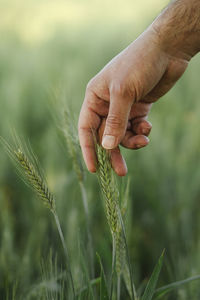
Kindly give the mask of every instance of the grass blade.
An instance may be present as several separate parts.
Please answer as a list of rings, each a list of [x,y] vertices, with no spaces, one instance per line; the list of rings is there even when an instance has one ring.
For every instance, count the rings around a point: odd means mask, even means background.
[[[160,299],[160,298],[173,290],[178,289],[180,287],[184,286],[184,285],[196,280],[200,280],[200,275],[196,275],[196,276],[191,277],[184,280],[178,281],[167,285],[157,289],[155,292],[155,300]]]
[[[101,270],[100,275],[100,300],[109,300],[108,289],[106,282],[105,274],[104,271],[101,259],[99,255],[100,254],[96,254],[98,259]]]
[[[118,214],[120,222],[122,229],[122,231],[124,239],[125,246],[127,259],[127,265],[130,279],[131,289],[131,295],[133,300],[138,300],[136,289],[133,281],[133,278],[131,265],[129,252],[127,242],[125,227],[123,221],[121,214],[121,212],[119,208],[118,209]]]
[[[160,257],[158,263],[156,265],[150,278],[147,285],[141,300],[151,300],[154,294],[157,283],[162,266],[164,257],[164,250]]]

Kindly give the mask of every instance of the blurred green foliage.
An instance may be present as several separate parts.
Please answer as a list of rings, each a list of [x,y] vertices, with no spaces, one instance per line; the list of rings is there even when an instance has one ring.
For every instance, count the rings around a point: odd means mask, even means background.
[[[52,24],[44,37],[31,42],[31,36],[27,39],[28,26],[24,37],[21,30],[10,23],[0,23],[1,40],[0,45],[0,135],[10,141],[12,128],[31,145],[45,171],[50,188],[56,196],[58,212],[69,248],[73,271],[78,286],[85,282],[84,273],[81,273],[83,256],[87,259],[87,254],[83,251],[86,234],[85,220],[77,182],[65,143],[56,120],[60,118],[57,109],[62,112],[67,105],[77,120],[87,82],[115,55],[133,40],[155,16],[155,10],[138,20],[138,27],[130,28],[131,21],[135,24],[136,20],[126,19],[122,20],[110,19],[107,11],[105,23],[101,14],[96,22],[92,17],[88,22],[73,19],[73,25],[57,24],[52,30]],[[130,188],[129,219],[127,223],[130,253],[134,271],[134,277],[137,285],[148,278],[163,248],[167,248],[164,267],[161,273],[160,285],[185,278],[200,273],[200,220],[199,216],[200,204],[200,169],[198,165],[200,161],[200,145],[199,124],[200,120],[199,85],[199,76],[200,60],[198,56],[193,59],[181,80],[166,96],[153,106],[150,119],[153,125],[150,145],[145,149],[133,152],[123,150],[129,168]],[[0,158],[0,299],[12,299],[12,293],[16,291],[16,299],[25,299],[35,285],[43,280],[41,269],[42,260],[47,261],[47,257],[52,251],[53,259],[57,258],[57,265],[60,269],[63,261],[63,252],[50,214],[17,176],[14,168],[1,146]],[[100,191],[96,177],[86,172],[86,186],[88,194],[91,225],[95,248],[102,258],[107,273],[110,269],[111,257],[110,235],[105,220]],[[195,300],[200,298],[199,282],[195,282],[179,290],[165,299]],[[76,1],[76,5],[86,6],[85,11],[91,5],[91,1]],[[12,8],[12,1],[0,1],[2,8]],[[50,0],[41,2],[47,6],[47,19]],[[56,108],[50,103],[56,99]],[[15,12],[16,0],[11,13]],[[99,275],[98,264],[95,275]],[[101,5],[97,0],[97,10]],[[120,185],[127,180],[122,178]],[[20,24],[20,13],[18,8],[18,16]],[[160,10],[163,4],[160,0]]]

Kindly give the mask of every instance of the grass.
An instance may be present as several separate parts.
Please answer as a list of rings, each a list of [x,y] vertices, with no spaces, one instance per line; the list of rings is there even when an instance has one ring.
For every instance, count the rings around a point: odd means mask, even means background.
[[[131,300],[152,300],[155,294],[158,299],[181,286],[200,278],[200,275],[194,276],[187,279],[164,286],[156,290],[157,284],[163,263],[164,251],[162,254],[141,296],[138,296],[133,279],[132,268],[129,253],[125,226],[122,217],[122,213],[124,216],[125,205],[120,205],[119,190],[115,176],[110,160],[109,152],[103,148],[96,141],[96,145],[98,176],[100,185],[105,202],[106,215],[112,238],[112,262],[110,278],[110,285],[109,290],[106,281],[103,264],[99,255],[98,257],[101,269],[100,277],[94,278],[95,269],[93,257],[93,247],[89,223],[86,221],[88,238],[88,249],[86,250],[89,254],[90,268],[90,273],[83,257],[83,271],[87,277],[87,284],[86,288],[82,287],[75,289],[70,258],[66,244],[58,215],[56,211],[55,199],[53,195],[49,190],[44,178],[39,173],[39,167],[38,162],[35,156],[29,158],[25,152],[18,137],[15,138],[18,143],[18,149],[16,150],[11,146],[1,137],[1,142],[7,152],[15,164],[23,180],[38,196],[53,215],[57,229],[63,248],[66,260],[66,274],[68,274],[60,287],[57,285],[57,277],[62,277],[64,273],[57,273],[57,259],[55,262],[56,273],[52,279],[52,283],[47,281],[40,284],[39,287],[34,288],[34,294],[38,297],[44,297],[44,299],[49,299],[57,297],[59,299],[82,299],[83,294],[88,299],[97,299],[120,300],[125,295],[121,295],[121,275],[123,274],[124,281]],[[74,138],[73,132],[68,128],[67,142],[78,181],[83,184],[83,176],[79,176],[82,168],[78,169],[78,152],[75,151],[77,145]],[[85,213],[86,219],[89,217],[88,205]],[[12,298],[15,299],[15,287],[12,291]],[[33,294],[33,290],[30,290],[27,297]],[[71,125],[69,113],[67,114],[68,121]],[[68,289],[63,289],[66,283]],[[98,290],[96,284],[101,284]],[[80,246],[81,254],[83,251],[82,246]],[[7,289],[7,298],[10,292]],[[51,256],[50,264],[53,261]],[[43,294],[44,288],[46,292]],[[69,290],[69,283],[71,287]]]
[[[91,282],[90,261],[86,249],[88,242],[85,213],[76,174],[65,143],[65,138],[61,137],[49,112],[48,100],[57,88],[66,90],[65,101],[77,119],[87,82],[108,61],[142,31],[146,25],[128,27],[124,22],[122,27],[115,23],[110,27],[108,22],[102,26],[102,20],[93,25],[77,26],[76,32],[61,26],[54,34],[34,45],[24,41],[17,32],[1,29],[2,37],[0,49],[0,94],[1,100],[0,121],[1,135],[7,139],[10,135],[10,127],[14,127],[27,142],[29,140],[45,171],[49,189],[54,192],[56,200],[56,208],[69,252],[76,291],[83,291],[79,299],[89,296],[88,287],[92,287],[97,293],[101,289],[104,295],[103,272],[107,283],[110,279],[112,261],[110,236],[101,199],[101,193],[96,177],[85,172],[84,185],[87,195],[91,234],[93,239],[95,280]],[[128,206],[126,210],[125,225],[130,258],[138,298],[142,296],[155,264],[163,249],[167,249],[157,288],[194,277],[200,273],[199,252],[200,248],[199,235],[200,226],[199,217],[199,184],[200,172],[198,167],[199,157],[199,115],[200,109],[199,98],[198,71],[200,62],[198,55],[191,63],[189,68],[174,89],[152,108],[150,119],[153,125],[150,146],[137,152],[122,151],[128,163],[130,181]],[[63,274],[65,257],[53,219],[50,214],[18,178],[3,149],[0,153],[0,270],[0,294],[3,299],[10,298],[23,299],[37,286],[37,295],[31,297],[36,299],[41,295],[41,299],[52,294],[57,300],[61,292],[66,290],[66,276],[57,279],[55,272],[50,270],[49,253],[52,248],[52,260],[57,269],[57,274]],[[196,300],[200,298],[199,282],[195,280],[184,286],[178,285],[171,293],[156,297],[166,300]],[[53,280],[53,285],[58,287],[57,291],[50,290],[51,285],[45,285],[46,292],[40,290],[41,285],[48,279]],[[122,274],[120,292],[126,300],[128,294]],[[40,266],[44,260],[47,267],[45,278]],[[96,251],[100,255],[104,272],[95,255]],[[118,183],[119,195],[123,194],[121,188],[125,179]]]

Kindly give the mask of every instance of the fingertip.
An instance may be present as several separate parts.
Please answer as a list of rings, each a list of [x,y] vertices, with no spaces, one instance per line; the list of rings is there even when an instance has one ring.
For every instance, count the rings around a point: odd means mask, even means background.
[[[127,166],[125,161],[123,157],[120,152],[119,148],[112,150],[111,153],[111,161],[113,169],[118,176],[122,177],[126,175],[128,170],[127,171]]]
[[[128,171],[126,166],[119,167],[117,166],[113,166],[113,168],[115,172],[118,176],[123,177],[127,174]]]
[[[141,133],[146,136],[148,136],[150,134],[152,127],[153,126],[147,126],[149,127],[145,127],[141,129]]]
[[[138,122],[134,124],[133,123],[133,128],[134,132],[138,135],[143,135],[148,136],[150,133],[152,128],[152,124],[148,121],[146,120],[142,120]]]
[[[140,140],[136,142],[135,147],[135,149],[140,149],[146,147],[149,143],[150,141],[148,137],[144,136],[141,136]],[[143,137],[143,139],[141,138]]]
[[[135,136],[131,136],[122,142],[122,145],[127,148],[130,149],[140,149],[148,145],[149,143],[149,138],[147,136],[141,135],[137,135]]]
[[[89,172],[92,173],[96,173],[96,167],[93,166],[89,166],[87,167]]]
[[[117,172],[119,171],[115,171],[116,173],[119,177],[123,177],[126,176],[127,172],[128,171],[122,171],[124,172],[121,171]]]
[[[93,148],[94,147],[90,147],[84,148],[83,146],[82,153],[83,153],[83,157],[85,164],[87,168],[90,173],[95,173],[97,168],[96,169],[97,160],[95,152]]]
[[[97,163],[96,158],[92,156],[93,157],[91,157],[86,161],[86,165],[89,172],[92,173],[96,173],[97,169]]]
[[[126,175],[128,171],[128,169],[125,161],[123,157],[122,156],[123,164],[121,167],[117,167],[117,165],[114,169],[114,170],[118,176],[122,177],[126,176]]]

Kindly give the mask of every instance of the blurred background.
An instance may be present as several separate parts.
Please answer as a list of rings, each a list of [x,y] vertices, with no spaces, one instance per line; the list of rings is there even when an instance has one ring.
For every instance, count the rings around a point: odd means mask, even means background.
[[[77,279],[77,285],[80,285],[81,264],[78,258],[85,241],[85,219],[76,178],[72,168],[72,164],[57,121],[65,106],[71,111],[76,123],[87,83],[105,64],[138,36],[152,21],[168,2],[159,0],[56,0],[0,0],[0,135],[10,142],[12,129],[16,130],[17,134],[30,144],[46,174],[48,183],[57,200],[57,208],[69,249],[74,275]],[[150,117],[153,127],[150,144],[147,148],[135,152],[123,151],[129,167],[130,189],[128,219],[128,240],[135,281],[137,287],[149,277],[158,258],[164,247],[166,251],[165,263],[160,277],[159,286],[200,273],[200,217],[200,167],[200,139],[199,130],[200,114],[199,77],[200,59],[197,55],[192,61],[184,75],[174,88],[153,107]],[[51,215],[33,193],[28,189],[17,175],[14,166],[1,146],[0,155],[0,289],[1,299],[12,299],[12,293],[16,293],[16,299],[25,299],[35,285],[39,284],[43,277],[41,269],[42,261],[48,265],[47,258],[52,252],[58,267],[62,264],[63,253]],[[95,251],[101,255],[105,268],[109,272],[111,260],[111,249],[110,236],[105,219],[97,177],[86,172],[85,183],[89,200],[90,219]],[[162,299],[200,300],[199,282],[194,282]],[[126,183],[127,178],[120,180],[120,185]],[[37,295],[30,299],[39,299]]]

